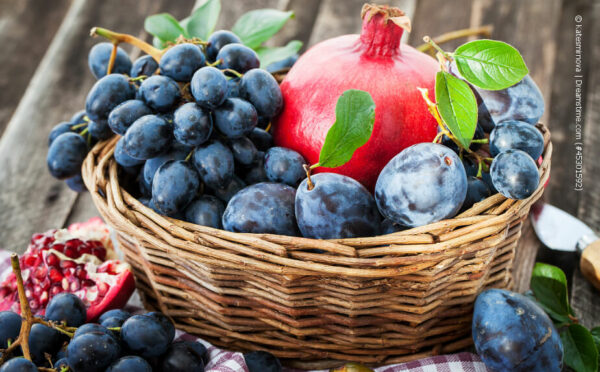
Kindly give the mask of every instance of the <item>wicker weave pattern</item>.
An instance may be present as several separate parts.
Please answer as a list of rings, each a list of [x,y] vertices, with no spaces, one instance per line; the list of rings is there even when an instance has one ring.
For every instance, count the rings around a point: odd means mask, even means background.
[[[83,178],[101,215],[114,228],[127,260],[132,265],[146,305],[159,309],[173,318],[180,329],[196,334],[217,345],[240,350],[265,349],[286,360],[287,365],[323,368],[344,361],[357,361],[372,364],[399,362],[434,354],[456,351],[471,344],[470,327],[472,305],[477,293],[488,287],[511,288],[513,260],[523,221],[527,217],[531,204],[540,197],[549,174],[552,149],[549,131],[539,123],[546,145],[540,172],[540,186],[528,200],[514,201],[497,194],[479,203],[455,218],[384,236],[326,241],[265,234],[241,234],[200,226],[161,216],[144,206],[119,186],[113,153],[117,138],[97,144],[84,161]]]

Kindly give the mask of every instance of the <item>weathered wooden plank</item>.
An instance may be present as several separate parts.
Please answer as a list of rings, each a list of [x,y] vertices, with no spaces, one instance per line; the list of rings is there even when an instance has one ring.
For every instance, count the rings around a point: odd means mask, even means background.
[[[436,0],[426,0],[417,2],[412,24],[413,28],[409,40],[410,44],[416,46],[423,43],[423,37],[427,35],[433,37],[448,32],[469,27],[471,15],[472,4],[471,0],[444,1]],[[452,50],[464,41],[457,40],[449,42],[443,45],[444,50]]]
[[[86,95],[93,82],[93,78],[87,67],[87,51],[97,41],[88,37],[91,26],[100,25],[136,34],[142,28],[144,16],[163,10],[182,16],[190,10],[178,11],[179,2],[146,0],[134,2],[110,1],[92,1],[74,0],[72,5],[36,71],[19,105],[0,140],[0,179],[2,183],[0,197],[0,220],[2,224],[0,239],[3,248],[21,252],[25,248],[31,233],[63,225],[69,214],[76,196],[62,182],[52,179],[46,169],[47,134],[52,126],[68,117],[84,105]]]
[[[600,164],[597,160],[598,149],[600,148],[600,128],[598,124],[600,120],[600,69],[594,65],[600,58],[600,3],[595,1],[587,14],[582,14],[583,38],[589,38],[589,43],[584,44],[583,54],[590,54],[590,64],[589,77],[586,84],[583,88],[588,90],[587,98],[584,102],[585,115],[584,138],[584,190],[581,192],[578,215],[596,231],[600,231],[600,191],[598,187],[600,180]],[[582,323],[587,326],[600,326],[600,292],[592,287],[577,271],[572,279],[573,285],[571,303]],[[574,94],[571,89],[570,94]]]
[[[60,25],[62,19],[66,13],[70,4],[69,0],[59,0],[50,2],[34,0],[5,0],[0,3],[0,39],[2,43],[2,53],[0,53],[0,135],[1,135],[25,90],[49,43]]]
[[[279,5],[279,0],[250,0],[246,1],[228,0],[222,0],[221,13],[217,24],[216,29],[223,29],[230,30],[241,15],[251,10],[265,8],[281,8]]]
[[[283,45],[292,40],[298,40],[303,41],[305,50],[311,36],[320,8],[321,0],[281,0],[278,8],[284,10],[290,10],[294,12],[295,18],[289,21],[279,33],[271,40],[266,45],[277,46]]]

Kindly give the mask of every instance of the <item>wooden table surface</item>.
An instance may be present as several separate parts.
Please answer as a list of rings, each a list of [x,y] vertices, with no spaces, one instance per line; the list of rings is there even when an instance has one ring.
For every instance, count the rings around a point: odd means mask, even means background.
[[[88,36],[91,26],[100,26],[145,37],[143,22],[147,15],[168,11],[179,19],[189,14],[195,1],[145,0],[4,0],[0,2],[0,39],[3,49],[0,62],[0,248],[23,252],[32,233],[62,226],[97,215],[89,194],[77,194],[69,190],[64,183],[53,179],[46,170],[47,134],[51,128],[84,107],[85,96],[95,80],[87,68],[87,52],[96,41]],[[545,200],[584,220],[596,231],[600,231],[600,163],[597,159],[600,153],[600,67],[600,1],[591,0],[390,0],[390,4],[405,10],[412,17],[413,31],[406,39],[409,44],[419,45],[424,35],[435,36],[452,30],[489,24],[494,26],[492,37],[511,43],[521,51],[534,79],[542,90],[546,103],[546,111],[542,121],[551,128],[554,148],[551,179],[544,196]],[[364,0],[222,0],[222,11],[217,28],[230,28],[239,16],[249,10],[265,7],[294,10],[296,15],[270,43],[280,45],[292,39],[302,40],[307,47],[327,38],[360,31],[360,10]],[[575,92],[575,15],[582,15],[583,83],[581,93],[584,153],[584,191],[574,191],[575,169],[575,110],[577,99]],[[600,325],[600,297],[576,270],[572,278],[572,305],[586,326]],[[525,260],[532,265],[540,245],[528,223],[524,228],[516,260]],[[518,290],[526,290],[530,272],[517,272]],[[448,43],[445,47],[449,51],[466,40]],[[140,53],[124,46],[134,59]]]

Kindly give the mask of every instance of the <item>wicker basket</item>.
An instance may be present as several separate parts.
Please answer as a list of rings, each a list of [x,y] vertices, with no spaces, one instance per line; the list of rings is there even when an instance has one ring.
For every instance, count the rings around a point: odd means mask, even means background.
[[[237,350],[267,350],[283,359],[284,364],[297,367],[324,368],[346,361],[357,361],[373,365],[405,361],[434,354],[457,351],[471,344],[470,328],[472,305],[477,294],[487,287],[511,288],[513,267],[523,263],[513,262],[523,220],[527,217],[530,207],[541,195],[549,175],[552,148],[549,131],[542,125],[537,124],[545,139],[545,149],[540,170],[541,180],[538,188],[529,199],[518,201],[507,199],[499,194],[491,196],[455,218],[384,236],[327,241],[275,235],[234,233],[192,224],[161,216],[143,205],[120,187],[113,155],[117,137],[97,144],[86,158],[83,167],[83,178],[101,215],[116,230],[119,243],[135,273],[138,287],[147,306],[158,309],[173,318],[178,328],[199,336],[216,345]],[[324,253],[314,253],[315,247]]]

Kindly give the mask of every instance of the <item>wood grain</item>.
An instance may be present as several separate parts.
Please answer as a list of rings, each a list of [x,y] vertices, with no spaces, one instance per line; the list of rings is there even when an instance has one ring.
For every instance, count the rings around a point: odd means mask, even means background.
[[[5,0],[0,3],[0,39],[2,43],[2,53],[0,53],[0,136],[3,131],[20,100],[45,51],[47,46],[52,39],[69,7],[70,3],[68,0],[44,1],[34,0]]]
[[[422,44],[424,36],[437,36],[447,32],[469,27],[470,23],[472,4],[472,0],[458,0],[454,1],[432,0],[417,1],[414,16],[412,22],[412,31],[409,38],[409,43],[414,46]],[[464,42],[464,40],[455,40],[447,43],[443,45],[443,49],[449,51],[453,51],[456,47]]]

